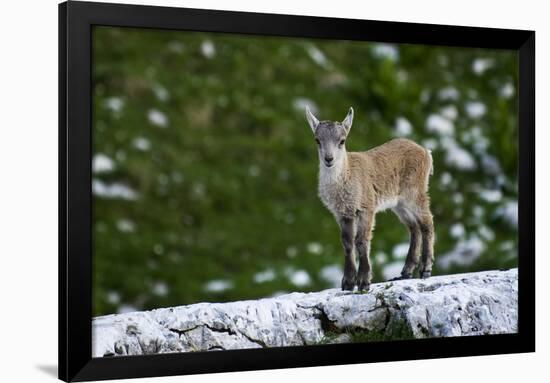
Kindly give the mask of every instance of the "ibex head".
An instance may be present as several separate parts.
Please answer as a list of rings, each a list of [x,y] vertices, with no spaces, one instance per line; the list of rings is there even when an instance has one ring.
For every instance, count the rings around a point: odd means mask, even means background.
[[[345,143],[348,134],[351,128],[353,119],[353,108],[350,107],[348,114],[342,122],[324,121],[320,121],[315,117],[306,105],[306,116],[309,124],[312,130],[317,144],[320,163],[328,169],[339,163],[343,160],[346,154]]]

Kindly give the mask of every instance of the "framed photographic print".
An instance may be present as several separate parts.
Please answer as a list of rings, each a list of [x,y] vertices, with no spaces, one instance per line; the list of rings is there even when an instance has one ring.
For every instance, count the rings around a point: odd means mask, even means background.
[[[59,7],[59,378],[75,381],[526,352],[534,352],[534,32],[512,30],[68,1]]]

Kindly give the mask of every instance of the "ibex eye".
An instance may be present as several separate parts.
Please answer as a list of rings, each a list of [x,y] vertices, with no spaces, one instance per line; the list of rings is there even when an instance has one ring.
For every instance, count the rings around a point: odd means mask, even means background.
[[[341,146],[343,146],[345,144],[345,140],[341,140],[339,144]]]
[[[317,139],[315,139],[316,144],[319,145],[320,145],[320,141]]]

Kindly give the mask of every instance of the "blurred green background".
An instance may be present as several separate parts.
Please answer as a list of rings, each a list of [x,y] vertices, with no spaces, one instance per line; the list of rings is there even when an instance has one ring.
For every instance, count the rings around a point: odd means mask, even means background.
[[[95,27],[93,31],[93,314],[97,315],[210,301],[217,302],[265,297],[292,291],[314,291],[339,285],[343,260],[337,223],[317,198],[318,159],[312,134],[303,114],[308,104],[320,119],[342,120],[353,105],[356,118],[346,145],[350,151],[367,150],[394,137],[405,136],[433,150],[435,172],[430,187],[436,232],[434,275],[517,266],[517,55],[512,51],[220,34],[106,27]],[[378,213],[371,254],[375,283],[399,275],[408,246],[408,232],[391,212]]]

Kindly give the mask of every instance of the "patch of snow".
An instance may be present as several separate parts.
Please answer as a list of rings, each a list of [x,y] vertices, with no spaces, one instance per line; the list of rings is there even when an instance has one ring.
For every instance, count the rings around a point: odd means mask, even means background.
[[[515,245],[514,241],[508,240],[509,241],[505,241],[500,244],[499,249],[503,251],[511,251],[516,249],[516,245]]]
[[[200,48],[201,52],[204,57],[209,59],[213,58],[216,54],[216,50],[215,46],[213,42],[209,40],[204,40],[201,44]]]
[[[476,58],[472,63],[472,71],[477,75],[481,75],[485,73],[486,71],[494,66],[494,60],[490,58]]]
[[[108,291],[106,297],[107,302],[111,304],[116,305],[119,303],[120,303],[121,298],[119,293],[115,291]]]
[[[204,285],[204,290],[207,292],[216,293],[220,293],[228,290],[233,288],[233,284],[232,282],[227,280],[218,279],[216,280],[212,280],[208,282]]]
[[[500,97],[507,99],[511,98],[515,93],[515,88],[513,84],[508,82],[509,83],[504,84],[499,90],[499,93]]]
[[[170,96],[168,90],[161,85],[158,84],[153,87],[153,91],[155,95],[158,100],[164,102],[168,100]]]
[[[442,136],[448,135],[452,135],[454,132],[454,126],[453,122],[442,116],[437,114],[431,114],[426,121],[426,127],[429,132],[436,133]]]
[[[114,112],[121,112],[124,106],[124,102],[121,98],[117,97],[110,97],[104,100],[106,108]]]
[[[472,128],[462,133],[462,140],[466,143],[472,144],[476,153],[481,154],[485,154],[486,151],[490,143],[488,139],[483,134],[482,129],[478,126],[473,126]]]
[[[309,45],[307,48],[307,52],[311,59],[318,65],[324,67],[328,66],[328,61],[325,55],[319,48],[314,45]]]
[[[286,272],[287,277],[291,283],[298,287],[303,287],[308,285],[311,283],[311,279],[307,271],[303,270],[296,270],[288,269]]]
[[[467,102],[465,105],[465,110],[467,114],[470,118],[476,119],[480,118],[485,115],[486,111],[486,105],[478,101],[470,101],[472,102]]]
[[[341,284],[341,280],[343,275],[343,271],[340,265],[333,264],[335,265],[329,265],[325,266],[321,269],[319,273],[319,277],[328,283],[333,287],[339,287]]]
[[[429,150],[433,150],[432,151],[438,148],[438,144],[437,140],[433,139],[434,138],[430,138],[422,141],[422,146]]]
[[[484,211],[483,207],[477,205],[473,207],[472,212],[473,216],[478,219],[482,218],[484,215],[485,211]]]
[[[286,249],[286,253],[289,258],[295,258],[298,253],[298,249],[294,246],[290,246]]]
[[[311,100],[307,98],[303,97],[298,97],[293,100],[292,105],[295,110],[305,113],[305,109],[308,105],[310,109],[313,114],[316,114],[318,111],[317,105]]]
[[[157,109],[153,109],[155,108],[149,110],[147,116],[150,123],[158,127],[165,128],[168,126],[168,119],[166,115],[162,112]]]
[[[484,154],[481,158],[481,164],[483,168],[487,173],[494,174],[500,174],[501,172],[501,167],[499,161],[494,157],[490,155],[486,154]]]
[[[392,252],[394,258],[401,259],[405,259],[407,255],[409,248],[409,243],[401,243],[394,246]]]
[[[372,51],[373,55],[377,58],[385,59],[389,60],[393,62],[397,61],[399,57],[399,52],[397,46],[392,44],[378,43],[373,46]]]
[[[408,136],[412,133],[412,127],[411,123],[405,118],[403,117],[398,117],[395,122],[394,128],[396,135],[401,137]]]
[[[267,269],[265,270],[254,274],[253,279],[255,283],[262,283],[269,282],[274,280],[276,276],[275,271],[272,269]]]
[[[493,241],[495,237],[494,231],[487,226],[485,225],[483,225],[479,227],[478,232],[480,236],[484,239],[488,241]]]
[[[455,87],[451,86],[447,86],[447,87],[440,89],[438,93],[438,96],[441,101],[454,101],[458,99],[459,97],[459,93],[457,89]]]
[[[476,235],[472,235],[469,239],[459,241],[455,246],[453,250],[438,257],[436,257],[436,261],[439,267],[446,269],[453,265],[464,266],[468,266],[474,263],[479,258],[486,247],[484,242]]]
[[[317,242],[311,242],[307,244],[307,251],[311,253],[312,254],[318,255],[322,254],[323,250],[323,248],[321,244]]]
[[[457,144],[455,140],[449,137],[444,137],[441,142],[442,146],[446,151],[446,156],[445,161],[448,165],[456,168],[460,170],[474,170],[476,167],[476,163],[473,157],[469,152],[462,148]]]
[[[120,219],[116,222],[117,229],[121,232],[126,233],[134,232],[135,230],[135,223],[132,221],[128,219],[124,218]]]
[[[451,174],[449,172],[445,172],[441,175],[440,180],[440,182],[442,186],[449,186],[452,182],[453,179]]]
[[[486,189],[481,189],[483,190],[478,190],[478,193],[482,199],[488,202],[492,203],[499,202],[502,198],[503,196],[501,191],[497,189],[492,190]]]
[[[152,287],[152,291],[154,295],[161,296],[165,296],[169,293],[169,289],[167,284],[163,282],[156,282]]]
[[[458,111],[455,105],[449,105],[440,109],[440,114],[445,118],[452,121],[456,120],[458,116]]]
[[[388,258],[387,256],[384,252],[378,251],[380,252],[377,252],[374,258],[376,263],[381,264],[382,264],[386,263]]]
[[[136,200],[138,197],[138,193],[126,185],[121,183],[117,183],[107,184],[102,181],[98,179],[92,179],[92,193],[96,196],[111,199],[116,199],[118,198],[128,200]]]
[[[462,194],[457,192],[452,195],[452,197],[451,197],[453,202],[458,205],[458,204],[462,204],[464,200],[464,198]]]
[[[383,267],[382,272],[384,279],[387,280],[397,277],[399,277],[403,268],[403,262],[401,261],[397,261],[399,262],[394,262],[386,265]]]
[[[462,223],[455,223],[450,227],[449,232],[452,237],[456,239],[463,237],[465,234],[465,229]]]
[[[506,222],[513,227],[518,227],[518,201],[509,201],[498,207],[495,213],[497,217],[502,219]]]
[[[146,151],[150,150],[151,146],[151,144],[149,140],[143,137],[136,137],[133,141],[132,143],[135,148],[142,151]]]
[[[105,173],[112,172],[115,168],[115,164],[113,160],[106,155],[102,153],[98,153],[93,156],[92,163],[92,171],[97,174],[101,173]]]

